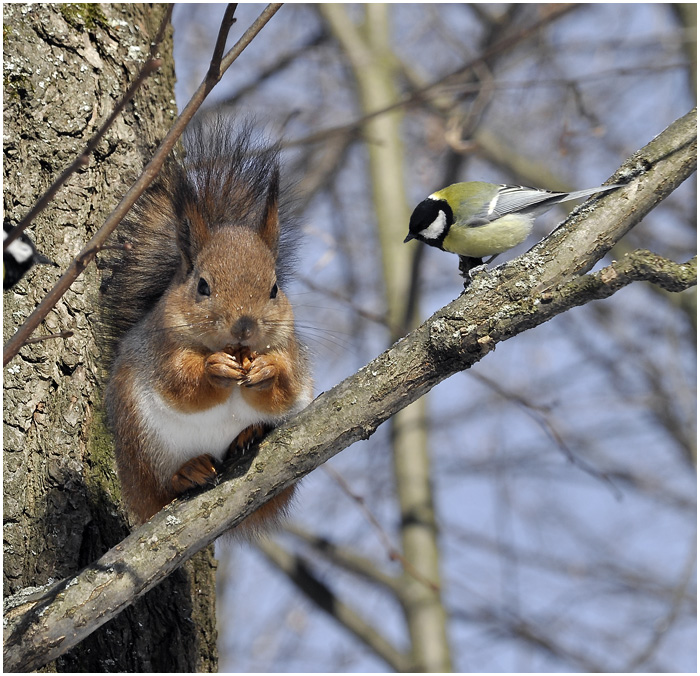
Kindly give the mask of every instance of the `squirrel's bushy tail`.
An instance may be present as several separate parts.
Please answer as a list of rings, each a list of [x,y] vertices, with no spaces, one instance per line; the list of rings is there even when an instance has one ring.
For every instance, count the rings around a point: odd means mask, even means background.
[[[256,228],[265,205],[270,184],[279,176],[279,151],[254,134],[252,122],[242,123],[235,132],[230,123],[220,118],[214,121],[191,126],[183,137],[183,152],[174,153],[167,161],[158,176],[119,226],[117,235],[120,251],[103,262],[105,272],[101,290],[101,303],[103,314],[103,353],[111,364],[116,345],[124,334],[150,312],[178,274],[183,274],[183,259],[190,259],[187,214],[194,210],[207,226],[213,230],[231,225],[241,225]],[[280,213],[280,246],[277,275],[282,285],[290,272],[296,231],[293,222],[283,217],[284,199]]]

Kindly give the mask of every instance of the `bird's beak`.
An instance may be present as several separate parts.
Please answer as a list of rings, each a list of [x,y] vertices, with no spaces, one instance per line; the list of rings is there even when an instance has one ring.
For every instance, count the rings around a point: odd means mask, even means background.
[[[411,240],[415,239],[414,235],[413,234],[409,232],[403,242],[404,243],[406,243],[410,241]]]
[[[58,264],[51,259],[47,257],[42,254],[37,252],[34,256],[34,262],[38,264],[44,264],[53,266],[58,267]]]

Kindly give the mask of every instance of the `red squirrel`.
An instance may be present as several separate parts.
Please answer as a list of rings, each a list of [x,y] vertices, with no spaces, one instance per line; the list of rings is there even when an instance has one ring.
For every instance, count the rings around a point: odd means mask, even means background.
[[[107,421],[113,435],[118,474],[128,509],[141,524],[183,492],[212,482],[226,454],[243,452],[263,434],[306,406],[312,398],[312,383],[306,351],[296,335],[293,309],[281,286],[286,282],[290,256],[285,225],[279,226],[279,163],[276,151],[254,148],[249,126],[234,136],[221,120],[210,128],[196,128],[185,137],[185,157],[172,157],[122,225],[120,239],[128,241],[103,288],[107,339],[113,358],[105,394]],[[251,515],[236,531],[254,532],[282,515],[294,491],[292,486]]]

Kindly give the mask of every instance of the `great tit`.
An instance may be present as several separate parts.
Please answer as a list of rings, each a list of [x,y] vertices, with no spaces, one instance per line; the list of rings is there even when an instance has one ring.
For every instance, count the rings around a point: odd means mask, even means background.
[[[417,206],[410,217],[409,231],[403,243],[416,239],[435,247],[473,259],[500,254],[523,242],[531,232],[535,218],[557,204],[620,187],[613,185],[572,192],[553,192],[533,188],[509,185],[499,185],[482,182],[464,182],[451,185],[432,194]]]
[[[3,252],[3,288],[8,289],[15,285],[33,265],[38,263],[40,264],[57,265],[54,261],[39,253],[33,243],[27,235],[23,233],[20,237],[12,242]],[[3,236],[3,240],[7,238],[11,227],[4,224]]]

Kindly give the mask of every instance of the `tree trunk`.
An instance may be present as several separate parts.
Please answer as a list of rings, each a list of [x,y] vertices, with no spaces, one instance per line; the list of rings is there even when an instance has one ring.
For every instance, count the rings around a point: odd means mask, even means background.
[[[118,506],[119,492],[112,456],[112,446],[102,424],[101,384],[104,380],[99,349],[98,269],[90,265],[49,315],[37,335],[73,330],[74,336],[25,346],[4,372],[4,595],[72,575],[123,539],[128,530],[124,513]],[[4,178],[5,222],[15,225],[84,146],[111,111],[143,64],[166,9],[166,5],[13,4],[4,6]],[[58,671],[216,671],[214,596],[215,563],[210,547],[149,594],[52,665]],[[102,140],[87,167],[74,174],[28,231],[38,249],[64,269],[104,220],[159,142],[175,115],[172,37],[170,29],[159,50],[164,64],[142,87]],[[4,340],[8,339],[59,277],[59,268],[41,265],[31,269],[15,287],[4,294]]]

